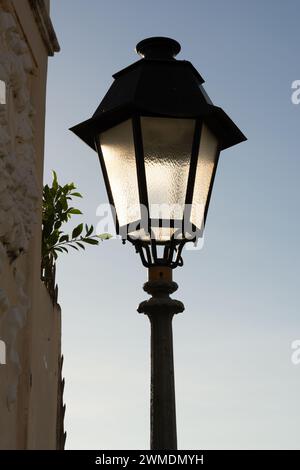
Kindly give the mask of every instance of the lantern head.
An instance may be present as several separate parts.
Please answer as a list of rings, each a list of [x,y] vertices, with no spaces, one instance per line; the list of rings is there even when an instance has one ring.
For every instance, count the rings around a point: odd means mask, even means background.
[[[220,152],[245,140],[245,136],[222,109],[213,105],[203,87],[204,80],[190,62],[174,59],[181,49],[179,43],[172,39],[161,37],[143,39],[135,49],[142,59],[113,75],[114,82],[92,117],[70,129],[98,153],[110,204],[114,208],[117,233],[134,244],[145,266],[165,265],[173,268],[182,264],[181,252],[185,242],[196,242],[203,232]]]

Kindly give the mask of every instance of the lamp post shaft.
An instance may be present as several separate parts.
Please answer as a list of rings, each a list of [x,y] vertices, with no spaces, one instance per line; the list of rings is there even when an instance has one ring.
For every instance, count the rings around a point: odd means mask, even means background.
[[[177,290],[177,284],[172,281],[171,269],[167,268],[156,267],[149,270],[149,280],[144,286],[144,290],[153,296],[148,300],[143,302],[139,305],[138,311],[147,315],[149,318],[151,326],[151,450],[177,450],[177,445],[176,416],[174,371],[173,348],[172,321],[174,315],[183,311],[184,307],[182,303],[169,297],[169,295]]]
[[[151,325],[151,449],[177,449],[176,413],[175,396],[174,369],[173,352],[172,323],[173,314],[166,313],[148,314]]]

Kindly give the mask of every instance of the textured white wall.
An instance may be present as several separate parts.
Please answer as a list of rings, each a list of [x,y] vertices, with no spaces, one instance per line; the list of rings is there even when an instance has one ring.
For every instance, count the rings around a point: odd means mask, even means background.
[[[8,7],[9,3],[5,2],[8,12],[2,7],[0,11],[0,29],[1,33],[0,50],[0,78],[6,85],[6,104],[0,104],[0,172],[1,176],[0,197],[0,240],[4,245],[6,250],[10,255],[15,257],[28,248],[28,243],[32,235],[38,199],[38,194],[35,167],[35,157],[33,118],[35,111],[31,101],[30,90],[32,76],[34,72],[34,66],[28,46],[21,34],[15,18]]]
[[[0,0],[0,279],[0,340],[5,343],[6,355],[6,364],[0,366],[0,449],[27,448],[55,448],[56,438],[56,418],[58,375],[58,365],[60,357],[60,308],[52,302],[45,287],[40,280],[41,204],[45,108],[45,94],[47,70],[48,48],[41,30],[42,21],[38,23],[38,17],[29,0]],[[46,401],[49,407],[44,407]]]
[[[5,83],[5,98],[4,103],[0,105],[0,251],[0,272],[7,256],[13,261],[28,249],[28,245],[33,233],[33,227],[36,220],[37,205],[39,200],[38,195],[35,165],[34,127],[33,122],[34,109],[31,100],[31,78],[34,73],[33,61],[28,46],[23,37],[13,11],[12,3],[3,0],[0,4],[0,80]],[[18,379],[21,364],[16,342],[19,330],[24,327],[29,306],[29,300],[24,291],[24,276],[21,271],[15,267],[13,272],[15,297],[12,303],[3,287],[0,291],[0,330],[6,341],[8,358],[12,373],[6,391],[6,400],[9,408],[16,400]]]

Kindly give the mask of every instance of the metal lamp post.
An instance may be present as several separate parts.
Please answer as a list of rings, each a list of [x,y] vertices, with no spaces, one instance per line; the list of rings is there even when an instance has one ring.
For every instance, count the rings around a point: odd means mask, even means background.
[[[181,49],[178,41],[160,36],[143,40],[137,45],[136,51],[143,58],[114,75],[114,82],[92,117],[70,129],[98,153],[110,204],[115,212],[116,231],[124,241],[130,241],[140,255],[143,265],[148,268],[149,278],[143,289],[152,297],[139,305],[138,312],[148,315],[151,325],[151,449],[177,449],[172,329],[173,315],[184,311],[184,304],[169,297],[178,287],[172,279],[172,269],[182,265],[182,250],[186,242],[196,242],[203,232],[220,152],[245,140],[245,136],[222,109],[213,105],[203,87],[204,80],[190,62],[174,59]]]

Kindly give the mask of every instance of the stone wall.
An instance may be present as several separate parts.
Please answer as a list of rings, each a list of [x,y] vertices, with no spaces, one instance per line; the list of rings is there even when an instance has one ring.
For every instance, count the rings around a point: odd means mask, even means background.
[[[56,449],[58,424],[57,420],[58,398],[60,386],[60,374],[61,352],[60,348],[61,328],[60,308],[51,298],[40,278],[41,252],[41,202],[43,179],[45,100],[48,56],[58,52],[59,48],[49,15],[49,3],[42,0],[0,0],[0,234],[0,340],[6,344],[6,364],[0,365],[0,449]]]

